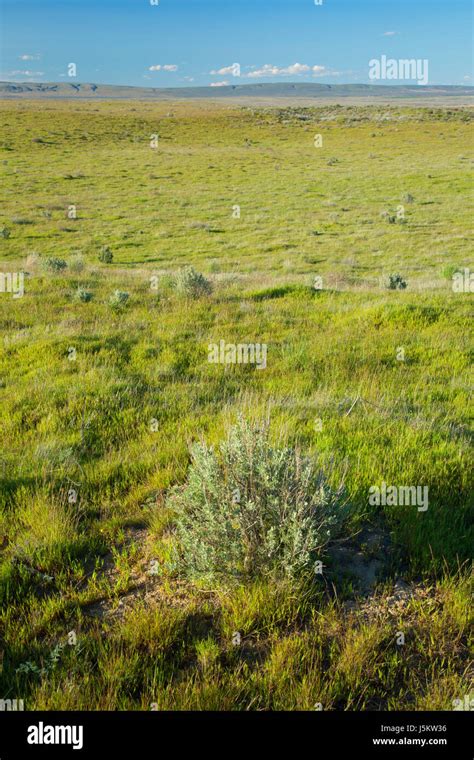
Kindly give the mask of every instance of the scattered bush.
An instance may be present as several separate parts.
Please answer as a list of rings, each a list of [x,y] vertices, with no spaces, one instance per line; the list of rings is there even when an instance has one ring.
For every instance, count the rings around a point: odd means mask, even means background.
[[[381,212],[380,216],[387,221],[392,224],[396,223],[397,220],[396,215],[391,214],[387,211],[382,211],[384,212]]]
[[[10,236],[10,230],[6,227],[0,227],[0,237],[6,239],[8,239]]]
[[[202,274],[197,272],[192,266],[188,266],[178,271],[175,281],[175,287],[178,294],[187,298],[198,298],[202,296],[209,295],[212,291],[212,285],[210,281],[205,278]]]
[[[339,163],[339,161],[336,157],[332,157],[327,161],[327,165],[332,166],[338,163]]]
[[[115,290],[113,294],[109,297],[109,305],[113,308],[120,308],[124,306],[127,302],[129,298],[129,294],[130,293],[118,290]]]
[[[92,300],[93,295],[92,292],[86,290],[80,287],[76,290],[75,296],[76,300],[86,303]]]
[[[322,472],[316,469],[312,461],[302,457],[298,451],[287,447],[274,449],[269,442],[268,424],[257,425],[241,420],[230,429],[227,440],[221,445],[219,456],[203,443],[192,446],[192,461],[185,486],[172,490],[168,502],[176,514],[176,529],[183,569],[191,577],[208,581],[218,576],[236,580],[266,575],[293,577],[313,568],[321,550],[340,526],[348,511],[343,504],[342,488],[333,491]]]
[[[107,246],[102,246],[98,256],[99,261],[103,263],[108,264],[112,263],[113,259],[113,254],[109,247]]]
[[[403,279],[401,275],[397,274],[393,274],[388,276],[386,283],[387,289],[394,290],[398,289],[401,290],[405,289],[407,286],[407,282]]]
[[[43,268],[47,270],[47,271],[60,272],[67,268],[67,262],[63,259],[55,257],[47,257],[43,262]]]
[[[402,200],[404,203],[411,204],[413,203],[415,199],[414,198],[410,193],[406,193],[402,196]]]

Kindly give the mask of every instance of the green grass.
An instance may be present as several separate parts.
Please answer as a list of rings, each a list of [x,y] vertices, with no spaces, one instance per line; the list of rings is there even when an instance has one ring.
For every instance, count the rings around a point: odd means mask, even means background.
[[[467,562],[472,554],[471,294],[452,292],[450,274],[473,263],[466,243],[472,219],[470,110],[331,106],[305,110],[312,122],[298,120],[299,109],[256,109],[200,104],[2,102],[3,203],[0,224],[11,232],[0,240],[1,271],[27,271],[23,299],[1,292],[0,414],[2,437],[0,510],[0,640],[3,650],[0,697],[24,698],[28,709],[313,709],[318,702],[326,709],[447,709],[467,692]],[[201,437],[216,445],[240,412],[252,415],[271,413],[271,426],[331,470],[336,483],[343,475],[353,510],[351,529],[382,522],[398,550],[395,572],[427,592],[410,600],[397,617],[379,601],[367,618],[362,608],[347,614],[344,585],[330,593],[324,583],[275,586],[262,582],[236,589],[197,589],[170,572],[148,576],[149,562],[165,563],[172,551],[173,522],[164,501],[170,486],[184,482],[189,462],[189,443]],[[209,364],[208,343],[267,343],[267,369]],[[383,481],[392,485],[429,485],[429,508],[368,506],[368,488]],[[181,299],[171,285],[177,268],[190,264],[212,281],[213,293],[198,300]],[[48,272],[40,261],[54,256],[70,263],[81,256],[83,271]],[[397,272],[408,282],[406,290],[387,291],[382,282]],[[116,289],[130,294],[127,302],[115,309],[108,302]],[[405,223],[388,223],[382,212],[394,213],[404,204]],[[104,245],[114,253],[111,265],[97,259]],[[404,648],[393,643],[399,629],[407,633]],[[106,605],[99,617],[87,613],[94,603]],[[158,150],[148,147],[153,132],[160,135]],[[77,631],[77,646],[66,644],[69,631]],[[78,299],[78,288],[93,294],[89,302]],[[316,133],[323,134],[323,148],[313,147]],[[231,644],[236,630],[242,634],[241,646]],[[322,290],[313,289],[315,276],[322,278]],[[73,203],[78,219],[66,216]],[[140,527],[140,541],[128,539]],[[58,662],[50,655],[61,644]],[[15,672],[27,661],[35,667]]]

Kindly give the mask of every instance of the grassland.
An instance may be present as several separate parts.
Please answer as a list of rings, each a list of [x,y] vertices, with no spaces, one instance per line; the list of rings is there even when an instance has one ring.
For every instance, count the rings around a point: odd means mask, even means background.
[[[9,231],[0,240],[1,271],[27,272],[23,298],[0,292],[1,327],[0,384],[2,439],[0,537],[0,633],[3,657],[0,698],[23,698],[27,709],[449,709],[469,692],[469,572],[472,543],[472,334],[472,294],[452,292],[452,272],[473,265],[468,242],[472,217],[472,111],[468,108],[350,107],[258,108],[200,103],[88,103],[2,102],[3,203],[0,224]],[[327,572],[315,581],[270,583],[261,580],[236,588],[200,588],[171,571],[149,572],[156,562],[163,569],[173,541],[173,518],[165,502],[168,489],[186,478],[191,440],[221,441],[229,423],[240,413],[271,415],[271,426],[345,481],[351,507],[350,541],[367,527],[389,538],[391,548],[377,586],[367,598],[360,598],[354,580],[327,561]],[[368,505],[369,487],[381,483],[429,485],[430,509]],[[208,343],[267,343],[267,369],[209,364]],[[179,298],[171,283],[176,269],[191,264],[213,281],[213,294],[197,300]],[[46,272],[41,263],[48,257],[64,258],[70,265],[61,273]],[[383,279],[397,272],[408,282],[405,290],[386,290]],[[112,309],[108,299],[116,289],[130,294],[123,308]],[[111,265],[97,260],[103,245],[114,253]],[[90,302],[77,301],[78,287],[92,294]],[[406,585],[401,593],[393,589],[400,578]]]

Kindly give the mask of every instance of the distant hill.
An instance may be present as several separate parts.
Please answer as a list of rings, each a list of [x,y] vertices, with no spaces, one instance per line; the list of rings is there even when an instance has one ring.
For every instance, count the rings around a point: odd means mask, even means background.
[[[328,100],[347,99],[406,99],[427,100],[453,98],[468,100],[474,95],[474,88],[465,86],[374,85],[356,84],[343,84],[331,85],[311,83],[271,83],[235,85],[212,87],[151,88],[83,83],[22,83],[0,82],[0,98],[33,98],[110,99],[159,100],[244,98],[273,99],[285,98],[300,99],[324,99]]]

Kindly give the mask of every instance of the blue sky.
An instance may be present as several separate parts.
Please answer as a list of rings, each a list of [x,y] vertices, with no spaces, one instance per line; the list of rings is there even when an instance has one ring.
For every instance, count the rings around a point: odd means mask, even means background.
[[[1,80],[88,82],[164,87],[234,84],[287,81],[331,83],[369,83],[369,60],[381,57],[427,59],[429,63],[429,84],[472,84],[472,0],[324,0],[319,7],[314,0],[160,0],[156,7],[148,0],[1,0],[2,40],[0,75]],[[69,63],[76,63],[76,78],[68,77]],[[236,63],[240,64],[240,77],[234,76],[239,70],[230,68]]]

